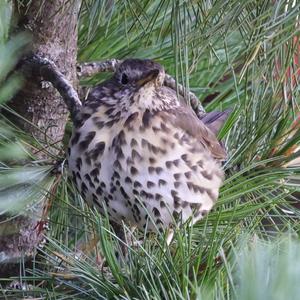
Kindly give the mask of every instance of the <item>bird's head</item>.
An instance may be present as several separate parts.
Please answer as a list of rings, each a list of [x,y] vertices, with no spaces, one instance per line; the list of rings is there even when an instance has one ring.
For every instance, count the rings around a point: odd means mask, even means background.
[[[142,88],[147,88],[151,87],[158,88],[162,86],[164,81],[165,73],[164,68],[159,64],[151,60],[147,59],[127,59],[121,63],[114,74],[114,78],[122,87],[132,89],[136,91]]]

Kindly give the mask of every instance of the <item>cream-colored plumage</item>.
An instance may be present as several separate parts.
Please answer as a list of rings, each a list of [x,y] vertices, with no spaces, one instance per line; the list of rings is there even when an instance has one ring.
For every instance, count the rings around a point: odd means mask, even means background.
[[[202,218],[212,207],[218,197],[219,189],[223,180],[223,173],[220,163],[225,157],[226,153],[211,130],[199,120],[190,108],[179,102],[175,92],[162,85],[164,74],[163,68],[154,62],[146,60],[127,60],[120,67],[112,79],[102,84],[93,91],[81,111],[70,142],[68,162],[76,183],[83,196],[91,205],[95,205],[103,213],[105,208],[112,220],[118,223],[122,221],[140,228],[152,230],[168,228],[176,221],[185,221],[191,217],[194,222]]]

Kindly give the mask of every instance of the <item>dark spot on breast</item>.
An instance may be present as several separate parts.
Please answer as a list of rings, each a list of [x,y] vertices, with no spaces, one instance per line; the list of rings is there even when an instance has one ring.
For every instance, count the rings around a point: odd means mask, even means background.
[[[111,120],[107,122],[105,122],[105,125],[104,123],[105,127],[111,128],[118,120],[113,120],[115,119]]]
[[[133,161],[136,160],[138,160],[138,162],[141,162],[143,159],[141,155],[134,149],[133,148],[131,156]]]
[[[155,185],[155,183],[151,181],[147,181],[147,187],[150,188],[154,187]]]
[[[203,168],[203,162],[204,161],[200,160],[198,162],[197,160],[197,165],[202,168]]]
[[[79,148],[81,151],[86,150],[91,142],[95,136],[96,132],[95,131],[91,131],[93,132],[89,132],[85,137],[84,140],[79,143]]]
[[[153,212],[155,217],[160,217],[160,215],[161,215],[159,210],[155,207],[152,209],[152,213]]]
[[[181,204],[182,208],[186,208],[188,206],[189,202],[185,201],[181,201],[183,202]]]
[[[155,200],[159,201],[163,198],[162,195],[158,194],[157,192],[155,195]]]
[[[138,216],[140,214],[140,210],[138,206],[135,204],[133,205],[133,209]]]
[[[118,147],[114,150],[116,150],[116,158],[119,160],[123,160],[125,157],[121,148],[122,147]]]
[[[97,196],[94,194],[93,193],[92,200],[93,198],[93,203],[98,207],[101,209],[103,208],[102,205],[98,200]]]
[[[173,136],[174,138],[178,140],[179,139],[180,139],[179,133],[177,131]]]
[[[99,121],[94,122],[97,128],[98,130],[99,128],[99,130],[103,128],[105,124],[103,121],[97,120]]]
[[[174,184],[174,186],[176,189],[180,187],[179,186],[181,185],[181,182],[177,181],[175,181]]]
[[[120,179],[120,174],[118,172],[114,171],[112,177],[115,178]]]
[[[139,195],[140,194],[138,190],[134,189],[133,188],[132,193],[135,195]]]
[[[153,174],[155,172],[155,168],[151,166],[147,168],[149,169],[148,170],[149,174]]]
[[[174,202],[174,208],[177,209],[180,207],[181,200],[180,197],[176,196],[178,195],[177,191],[173,190],[171,190],[171,194],[173,198]]]
[[[140,113],[136,112],[132,114],[126,119],[126,120],[124,124],[124,128],[125,126],[128,130],[132,130],[134,127],[132,123],[138,116],[139,114]]]
[[[79,129],[84,123],[84,122],[80,117],[76,117],[73,122],[75,128]]]
[[[187,182],[187,185],[190,191],[194,190],[193,189],[194,184],[191,182]]]
[[[77,131],[74,135],[71,141],[71,145],[73,146],[78,143],[80,136],[81,135],[80,132]]]
[[[98,198],[93,192],[92,197],[94,202],[98,202]]]
[[[202,176],[209,180],[212,180],[213,176],[213,175],[208,173],[208,172],[204,170],[205,171],[201,171]]]
[[[155,223],[157,224],[155,225],[162,226],[163,225],[163,221],[161,219],[157,219]],[[159,228],[159,232],[161,229],[163,228]]]
[[[193,184],[193,182],[187,182],[187,187],[188,185],[189,190],[194,192],[197,193],[197,192],[204,193],[205,189],[197,185]]]
[[[113,165],[113,167],[121,171],[122,171],[122,167],[119,161],[117,160],[116,160]]]
[[[133,183],[132,182],[131,178],[127,176],[125,179],[125,183],[129,184]]]
[[[144,127],[148,128],[147,127],[150,125],[150,119],[151,121],[152,114],[149,109],[146,109],[143,115],[142,120]]]
[[[192,211],[198,211],[201,207],[202,206],[201,203],[190,203],[190,208],[191,206]]]
[[[88,189],[85,183],[83,181],[81,184],[81,192],[85,194],[86,193]]]
[[[145,192],[147,191],[142,190],[140,193],[141,196],[149,199],[153,199],[155,197],[150,193]]]
[[[165,180],[161,179],[160,178],[158,182],[159,186],[162,186],[167,184],[167,182]]]
[[[160,201],[160,206],[161,208],[165,208],[166,206],[165,202],[164,201]]]
[[[137,139],[132,138],[130,144],[131,147],[136,147],[138,144],[136,140]]]
[[[179,180],[181,176],[181,174],[180,173],[177,173],[173,174],[173,176],[175,180]]]
[[[132,208],[132,214],[135,221],[137,224],[139,221],[139,219],[136,215],[134,210]]]
[[[116,190],[118,189],[114,186],[110,188],[110,193],[113,194],[114,194],[114,192],[118,191]]]
[[[86,153],[85,157],[85,161],[87,165],[91,166],[92,162],[91,163],[91,159],[88,155],[88,153]]]
[[[171,190],[171,193],[172,197],[177,196],[178,192],[174,190]]]
[[[156,159],[152,157],[150,157],[149,160],[150,164],[154,164],[156,161]]]
[[[166,161],[165,164],[168,169],[170,169],[172,166],[172,161]]]
[[[142,184],[140,182],[136,181],[134,181],[134,188],[141,188],[142,186]]]
[[[115,108],[111,108],[105,111],[105,115],[110,116],[112,113],[113,115],[113,113],[115,110]]]
[[[163,172],[163,168],[159,167],[156,167],[155,170],[157,174],[158,175],[159,175]]]
[[[157,147],[151,144],[149,144],[148,147],[149,151],[151,151],[155,154],[162,153],[162,154],[166,154],[167,151],[159,147]]]
[[[107,198],[109,197],[104,196],[104,200],[107,207],[109,207],[109,203],[111,201]],[[110,212],[106,212],[108,213]],[[109,214],[109,215],[110,215],[111,214]]]
[[[120,191],[122,195],[126,200],[130,199],[130,198],[127,194],[122,186],[120,187]]]
[[[106,188],[106,184],[102,181],[100,184],[100,185],[102,188]]]
[[[197,165],[193,165],[192,167],[191,165],[191,169],[195,172],[197,172],[198,166]]]
[[[120,119],[121,113],[119,110],[117,113],[115,113],[112,117],[115,119],[113,120],[117,120],[116,121]]]
[[[180,161],[181,160],[177,159],[173,161],[173,163],[177,168],[179,165]]]
[[[131,157],[128,157],[126,160],[126,164],[129,166],[130,165],[134,165],[134,162]]]
[[[183,154],[182,156],[181,154],[181,159],[186,162],[188,159],[188,158],[187,154]]]
[[[91,114],[87,113],[83,113],[81,114],[81,118],[84,122],[85,121],[90,118]]]
[[[188,171],[184,173],[185,177],[188,179],[190,179],[192,175],[191,171]]]
[[[88,182],[90,186],[90,187],[95,188],[95,186],[89,174],[85,174],[84,177]]]
[[[101,142],[96,143],[94,147],[89,153],[89,157],[94,160],[94,161],[98,159],[99,156],[102,156],[103,153],[105,148],[105,142],[101,141]]]
[[[95,168],[91,171],[90,175],[93,177],[97,177],[99,175],[100,171],[100,169],[99,168]]]
[[[103,191],[101,187],[99,186],[96,190],[96,195],[97,193],[100,197],[102,195]]]
[[[166,145],[167,144],[170,142],[165,138],[163,137],[162,136],[161,141],[162,143]]]
[[[125,135],[124,130],[121,130],[118,135],[117,138],[117,142],[119,146],[125,145],[127,144],[126,140],[126,136]]]
[[[86,181],[91,181],[91,178],[89,174],[88,173],[84,175],[84,178],[88,180]]]
[[[132,174],[133,176],[137,174],[138,174],[138,170],[134,167],[132,166],[130,169],[131,176]]]
[[[82,164],[82,160],[79,156],[76,160],[76,168],[80,171]]]
[[[209,189],[202,189],[205,190],[205,191],[213,202],[215,202],[217,198],[215,194]]]
[[[148,141],[143,138],[142,137],[141,144],[143,148],[144,148],[148,146]]]

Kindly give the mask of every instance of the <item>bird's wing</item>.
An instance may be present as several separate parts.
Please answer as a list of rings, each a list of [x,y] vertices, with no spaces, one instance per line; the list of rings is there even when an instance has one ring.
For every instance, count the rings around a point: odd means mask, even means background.
[[[201,121],[216,135],[217,135],[223,125],[229,116],[232,111],[231,109],[228,109],[222,112],[218,111],[214,111],[206,113],[201,117]]]
[[[225,150],[220,143],[213,132],[201,121],[189,107],[180,106],[175,109],[160,112],[161,117],[165,120],[166,124],[172,124],[176,128],[186,133],[194,142],[199,143],[206,149],[211,153],[212,157],[218,160],[225,160],[227,155]]]

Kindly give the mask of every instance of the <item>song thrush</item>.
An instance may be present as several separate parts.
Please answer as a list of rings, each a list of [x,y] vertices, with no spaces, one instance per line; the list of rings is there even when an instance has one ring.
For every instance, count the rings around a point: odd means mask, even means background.
[[[138,228],[152,230],[170,228],[179,218],[184,222],[191,217],[193,222],[199,220],[210,210],[217,199],[219,190],[223,180],[221,162],[226,156],[225,150],[216,138],[216,134],[227,116],[227,112],[206,114],[201,121],[183,100],[178,98],[175,91],[163,85],[165,73],[161,65],[150,60],[127,59],[123,62],[112,77],[92,90],[76,118],[68,152],[68,163],[80,193],[89,204],[97,207],[102,213],[106,210],[111,219],[119,224],[123,221]]]

